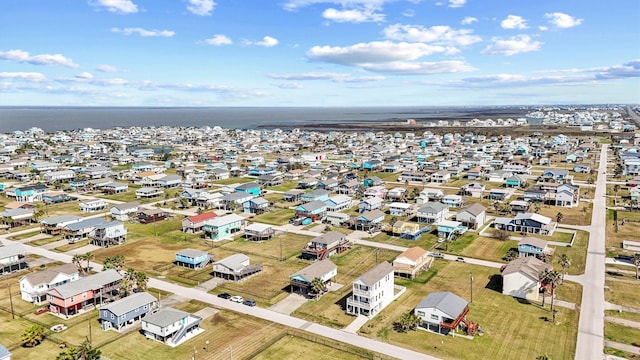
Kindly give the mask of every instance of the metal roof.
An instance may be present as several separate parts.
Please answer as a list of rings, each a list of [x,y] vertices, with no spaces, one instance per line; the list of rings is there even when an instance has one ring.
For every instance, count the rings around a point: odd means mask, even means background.
[[[448,315],[449,318],[456,319],[465,309],[468,305],[468,302],[462,298],[450,292],[434,292],[426,296],[416,307],[416,309],[427,308],[434,308]]]

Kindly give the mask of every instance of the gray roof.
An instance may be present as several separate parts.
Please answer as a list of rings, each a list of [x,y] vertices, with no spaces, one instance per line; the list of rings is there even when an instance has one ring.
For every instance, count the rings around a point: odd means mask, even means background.
[[[78,222],[69,224],[64,227],[72,231],[77,231],[86,228],[92,227],[96,227],[102,224],[107,222],[107,221],[101,218],[87,218],[89,219],[84,219]]]
[[[234,254],[214,263],[214,265],[221,265],[226,267],[232,270],[238,270],[243,268],[243,267],[242,263],[250,259],[249,258],[248,256],[243,254]]]
[[[439,202],[428,202],[417,211],[419,212],[429,212],[439,213],[448,208],[449,207]]]
[[[477,203],[470,205],[462,209],[462,211],[464,211],[468,212],[473,215],[476,216],[480,215],[482,212],[486,211],[486,208],[482,205],[478,203]]]
[[[532,245],[536,247],[542,249],[546,249],[548,242],[545,240],[534,237],[528,236],[523,238],[518,242],[518,245]]]
[[[177,252],[176,255],[179,255],[191,258],[197,258],[203,255],[208,255],[208,253],[207,252],[189,248],[187,249],[183,249]]]
[[[151,324],[156,325],[162,328],[168,327],[168,326],[177,322],[191,315],[190,313],[172,308],[168,307],[161,310],[154,314],[148,315],[142,319],[142,321]]]
[[[541,273],[546,269],[550,269],[553,267],[549,264],[547,264],[533,256],[527,256],[529,257],[519,258],[512,261],[507,264],[502,273],[503,277],[512,273],[521,273],[527,276],[533,280],[538,280]]]
[[[121,280],[122,276],[114,269],[108,269],[108,270],[85,277],[81,278],[76,281],[65,284],[54,288],[53,290],[57,291],[63,298],[67,298],[89,290],[99,289],[103,287],[107,284]]]
[[[136,201],[132,201],[134,202],[130,202],[119,204],[113,205],[112,207],[122,211],[122,210],[126,210],[138,207],[142,204]]]
[[[299,205],[305,209],[305,210],[310,211],[310,212],[321,208],[326,207],[326,206],[325,202],[317,200],[313,200],[315,201],[308,202],[301,205]]]
[[[56,225],[60,223],[78,220],[83,219],[79,216],[68,214],[62,214],[64,215],[60,215],[47,218],[41,220],[41,223],[49,225]]]
[[[377,209],[371,211],[367,211],[358,216],[358,218],[362,218],[367,220],[368,221],[372,221],[384,216],[385,214],[381,211]]]
[[[337,231],[330,231],[317,237],[312,239],[311,242],[328,245],[344,238],[346,236],[342,233]]]
[[[393,265],[386,261],[377,265],[373,268],[358,278],[356,281],[360,281],[369,286],[373,285],[379,281],[385,276],[389,274],[393,275],[394,270]]]
[[[0,259],[4,259],[19,255],[25,255],[26,251],[22,244],[16,243],[17,244],[12,244],[4,246],[0,246]]]
[[[101,224],[95,225],[96,229],[105,229],[111,227],[123,225],[123,223],[119,221],[108,221],[110,222],[105,222]]]
[[[139,292],[141,293],[136,293],[121,299],[102,307],[103,310],[108,310],[117,316],[123,315],[129,312],[141,307],[152,303],[158,301],[155,297],[147,292]]]
[[[30,209],[18,208],[14,208],[16,209],[8,209],[1,213],[0,212],[0,216],[5,217],[14,217],[18,216],[31,214],[32,215],[34,214],[34,210]]]
[[[50,269],[46,269],[42,271],[37,272],[26,275],[24,278],[26,278],[30,284],[35,285],[49,283],[57,276],[61,273],[69,275],[76,273],[78,273],[78,267],[74,264],[65,264]]]
[[[316,277],[321,278],[326,274],[333,271],[333,270],[338,269],[336,265],[328,259],[315,262],[311,265],[297,272],[290,276],[291,277],[300,276],[310,282]]]
[[[428,295],[417,305],[416,309],[425,308],[434,308],[439,310],[448,315],[449,318],[455,319],[463,312],[468,305],[468,302],[462,298],[450,292],[435,292]]]

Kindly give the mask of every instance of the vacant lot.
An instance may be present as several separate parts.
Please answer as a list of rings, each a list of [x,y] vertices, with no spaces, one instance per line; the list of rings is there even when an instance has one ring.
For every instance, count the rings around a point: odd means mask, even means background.
[[[503,241],[498,239],[479,236],[475,239],[459,253],[461,255],[481,259],[499,262],[503,262],[504,255],[511,249],[517,249],[518,245],[518,241],[512,240]]]
[[[577,207],[565,207],[549,206],[545,205],[541,207],[539,213],[544,216],[548,217],[555,221],[558,213],[562,213],[563,217],[560,223],[560,227],[562,224],[575,225],[590,225],[593,205],[592,203],[581,202]]]
[[[278,210],[270,211],[256,216],[252,219],[257,222],[274,225],[282,225],[287,224],[290,219],[295,215],[295,211],[291,209],[280,209]]]
[[[611,251],[612,255],[620,253],[624,253],[633,254],[622,250],[622,240],[636,240],[640,231],[640,212],[617,211],[618,227],[615,226],[614,215],[615,210],[608,210],[606,226],[607,230],[607,237],[606,242],[607,250]],[[625,220],[623,224],[623,219]]]
[[[267,348],[253,359],[258,360],[283,359],[311,359],[330,360],[337,359],[352,360],[365,359],[359,356],[342,351],[336,349],[294,336],[287,335],[282,338]]]
[[[609,280],[605,280],[605,299],[612,303],[633,308],[640,309],[640,298],[638,294],[640,290],[640,281],[636,281],[635,283],[630,283],[619,281]]]
[[[620,325],[608,322],[605,322],[604,335],[606,340],[609,340],[617,342],[636,346],[640,346],[640,329],[633,328]]]
[[[432,271],[437,271],[437,275],[433,277],[424,284],[409,285],[407,293],[393,303],[378,316],[364,326],[361,330],[369,336],[382,339],[391,343],[410,348],[444,358],[467,359],[532,359],[541,354],[548,354],[551,359],[568,359],[574,356],[577,331],[578,312],[560,308],[557,319],[558,326],[543,319],[551,316],[548,307],[544,309],[537,305],[529,304],[501,294],[499,282],[495,281],[497,274],[497,270],[453,262],[437,262]],[[474,277],[473,300],[468,317],[471,321],[478,322],[485,332],[484,336],[469,340],[462,338],[443,337],[422,331],[411,331],[407,333],[399,333],[393,330],[393,322],[398,320],[402,313],[415,307],[423,295],[435,291],[451,291],[465,299],[470,299],[469,278],[470,271]]]

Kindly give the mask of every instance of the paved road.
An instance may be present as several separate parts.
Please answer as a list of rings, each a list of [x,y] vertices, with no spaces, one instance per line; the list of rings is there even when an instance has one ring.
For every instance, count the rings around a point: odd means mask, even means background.
[[[606,215],[606,177],[604,173],[607,167],[607,143],[601,148],[600,162],[598,170],[599,175],[596,184],[591,225],[587,231],[591,232],[588,246],[585,273],[582,277],[583,290],[578,330],[577,344],[575,360],[604,358],[604,317],[605,305],[604,296],[605,274],[605,245],[606,233],[605,229]]]

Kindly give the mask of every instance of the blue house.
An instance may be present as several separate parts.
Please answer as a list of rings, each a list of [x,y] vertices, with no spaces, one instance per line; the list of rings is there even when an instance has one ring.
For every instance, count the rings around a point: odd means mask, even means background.
[[[248,173],[249,176],[256,176],[269,175],[273,175],[277,173],[278,172],[274,169],[270,167],[254,167],[256,168],[251,168]]]
[[[324,201],[328,200],[328,199],[330,192],[329,190],[320,189],[316,189],[301,195],[301,200],[305,202],[318,201]]]
[[[370,159],[372,160],[367,160],[363,162],[362,169],[366,170],[375,171],[381,170],[383,165],[383,162],[379,160],[375,159]]]
[[[260,197],[257,197],[243,203],[243,210],[245,213],[258,214],[265,212],[268,208],[270,204],[268,200]]]
[[[15,196],[17,201],[27,202],[31,202],[42,201],[42,196],[49,188],[45,185],[38,184],[36,185],[32,185],[20,187],[15,190]]]
[[[324,201],[313,201],[311,202],[305,203],[295,207],[296,215],[298,217],[310,217],[314,221],[324,218],[326,216],[327,206]]]
[[[248,182],[250,183],[245,183],[237,186],[236,188],[235,186],[235,192],[244,192],[250,194],[254,196],[259,196],[261,191],[260,186],[257,182]]]
[[[438,223],[438,236],[441,238],[448,238],[453,235],[454,232],[456,232],[460,235],[466,232],[469,229],[461,223],[457,221],[443,220]]]
[[[244,217],[234,214],[230,214],[221,217],[217,217],[207,221],[204,225],[205,238],[215,241],[229,239],[233,238],[234,234],[242,230],[246,222]]]
[[[376,209],[377,210],[368,211],[364,212],[355,218],[355,222],[354,226],[356,230],[369,231],[377,231],[382,223],[384,219],[385,214],[380,210]]]
[[[544,240],[537,238],[528,236],[521,239],[518,243],[518,250],[520,257],[534,256],[539,259],[544,261],[544,257],[553,255],[554,249],[548,247],[548,242]]]
[[[184,249],[176,252],[176,264],[180,266],[196,269],[197,268],[203,268],[210,262],[211,256],[206,252],[198,250],[192,249]]]
[[[370,176],[372,177],[368,177],[363,180],[363,185],[366,189],[366,187],[377,186],[383,185],[383,181],[379,178],[376,176]]]
[[[545,171],[544,169],[542,176],[545,178],[551,178],[560,180],[562,179],[566,179],[568,175],[568,170],[560,169],[546,169]]]
[[[158,307],[158,301],[154,296],[146,292],[139,292],[111,303],[100,308],[100,315],[99,320],[104,331],[112,328],[119,331],[134,324],[136,320],[139,320]]]

